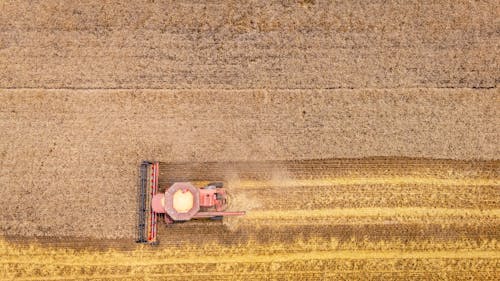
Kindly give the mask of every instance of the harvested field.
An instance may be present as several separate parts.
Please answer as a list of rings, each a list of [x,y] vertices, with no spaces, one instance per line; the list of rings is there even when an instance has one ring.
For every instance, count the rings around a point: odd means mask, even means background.
[[[396,1],[368,0],[340,1],[212,1],[197,4],[190,1],[141,1],[125,5],[120,1],[83,1],[76,3],[52,0],[41,3],[6,1],[0,2],[0,65],[4,65],[0,72],[0,88],[72,88],[246,89],[407,88],[496,88],[499,75],[497,48],[499,38],[497,1]]]
[[[9,1],[0,1],[0,280],[500,280],[500,170],[499,42],[498,1],[393,0],[311,1],[218,1],[153,0],[143,1]],[[215,221],[199,220],[159,227],[160,246],[148,247],[135,244],[138,168],[141,159],[161,161],[160,190],[175,181],[186,180],[200,185],[210,181],[223,181],[230,192],[230,209],[247,211],[246,216]]]
[[[277,159],[359,158],[370,155],[425,157],[467,159],[463,164],[448,164],[444,162],[397,160],[393,163],[380,160],[363,165],[362,159],[323,166],[319,161],[307,162],[306,174],[301,175],[292,164],[277,168],[275,178],[286,177],[289,172],[302,179],[309,173],[325,173],[331,177],[367,177],[374,173],[384,176],[385,169],[398,171],[397,166],[409,167],[406,172],[429,174],[436,169],[446,180],[449,166],[453,184],[454,168],[463,173],[473,173],[486,164],[472,159],[481,158],[489,161],[496,155],[499,130],[495,121],[499,109],[490,102],[497,95],[495,90],[436,90],[381,90],[282,91],[270,93],[265,91],[123,91],[86,90],[69,92],[63,90],[0,90],[0,128],[3,133],[0,137],[0,155],[2,163],[0,174],[2,212],[0,230],[7,235],[68,236],[103,238],[128,238],[135,228],[135,193],[138,175],[137,164],[144,159],[154,159],[168,162],[249,161]],[[167,175],[176,174],[179,178],[191,175],[202,181],[212,172],[198,167],[199,174],[193,174],[195,170],[175,166],[167,169]],[[251,177],[270,177],[257,165],[237,168],[249,172]],[[399,201],[387,197],[387,204],[397,205]],[[447,201],[438,196],[427,203]],[[335,204],[350,206],[349,202],[337,200]],[[371,201],[358,193],[360,202]]]

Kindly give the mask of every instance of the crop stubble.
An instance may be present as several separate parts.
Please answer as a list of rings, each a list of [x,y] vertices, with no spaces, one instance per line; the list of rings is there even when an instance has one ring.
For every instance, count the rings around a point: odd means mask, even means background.
[[[0,21],[0,88],[147,88],[170,89],[252,89],[401,88],[494,88],[498,82],[498,57],[495,51],[498,45],[497,8],[496,1],[409,1],[274,1],[213,1],[202,3],[187,1],[152,1],[123,4],[119,1],[92,1],[77,2],[52,1],[36,2],[2,1]]]
[[[155,159],[172,162],[240,161],[244,162],[271,159],[355,158],[373,155],[451,158],[456,159],[490,159],[495,155],[498,130],[495,120],[499,110],[491,102],[496,90],[408,90],[361,90],[269,91],[255,90],[240,91],[84,90],[69,93],[65,90],[1,90],[0,127],[2,131],[0,146],[1,165],[0,180],[4,187],[0,200],[5,210],[1,214],[2,230],[6,235],[77,236],[117,238],[130,236],[134,228],[135,185],[137,181],[137,164],[142,159]],[[457,182],[456,174],[464,173],[461,178],[492,170],[480,161],[466,161],[446,170],[448,164],[416,161],[403,177],[416,177],[422,174],[442,173],[438,177]],[[339,162],[336,167],[324,166],[319,162],[304,162],[308,170],[314,170],[320,177],[323,172],[332,177],[371,177],[370,173],[384,173],[387,164],[383,161],[366,162],[366,169],[358,173],[355,165],[363,165],[362,160]],[[418,193],[430,203],[443,201],[451,207],[477,204],[451,192],[432,195],[416,188]],[[416,202],[415,197],[405,198],[395,190],[391,198],[376,197],[380,203],[369,202],[361,196],[359,201],[365,206],[395,206],[399,200]],[[321,203],[324,187],[308,186],[319,191],[310,202],[306,201],[301,205],[309,209],[342,206],[340,200]],[[283,169],[275,168],[269,179],[276,181],[286,178],[290,173],[297,177],[293,164]],[[495,190],[486,187],[475,193],[482,204],[491,205],[485,197]],[[188,168],[176,167],[166,173],[186,177],[190,175]],[[252,175],[252,166],[240,168],[251,177],[261,177],[259,168]],[[195,179],[211,176],[209,169],[201,170],[205,173]],[[461,202],[443,200],[443,196],[454,197]],[[390,165],[404,165],[408,160],[402,159]],[[467,186],[463,192],[475,191],[474,186]],[[270,195],[274,188],[260,190]]]

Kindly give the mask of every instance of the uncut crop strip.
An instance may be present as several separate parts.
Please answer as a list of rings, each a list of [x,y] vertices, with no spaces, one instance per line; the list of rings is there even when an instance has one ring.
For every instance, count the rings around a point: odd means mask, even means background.
[[[160,251],[145,247],[140,247],[132,251],[121,251],[111,250],[102,252],[84,251],[41,247],[37,245],[22,248],[0,240],[0,252],[2,256],[0,268],[4,269],[0,274],[0,278],[5,279],[14,277],[18,280],[28,280],[87,279],[119,279],[123,277],[131,278],[204,276],[208,280],[214,280],[218,277],[240,276],[236,280],[245,280],[250,275],[238,273],[253,273],[256,268],[263,278],[277,271],[282,273],[289,272],[300,275],[305,275],[315,272],[334,274],[362,274],[378,272],[397,272],[401,273],[432,272],[443,270],[451,272],[461,270],[464,274],[470,267],[474,268],[473,273],[477,276],[489,272],[494,264],[500,257],[497,242],[490,240],[475,244],[465,239],[460,241],[450,242],[424,241],[412,246],[400,241],[387,241],[378,243],[368,242],[346,242],[318,240],[303,241],[299,240],[285,244],[261,244],[252,242],[232,247],[213,244],[203,246],[189,245],[165,247]],[[311,261],[318,264],[311,268]],[[420,248],[425,243],[428,248]],[[405,249],[399,247],[407,245]]]
[[[496,186],[438,186],[418,184],[398,185],[376,184],[378,185],[351,185],[317,186],[287,188],[285,194],[280,186],[233,189],[234,197],[251,198],[258,198],[259,208],[253,208],[249,210],[303,210],[349,208],[382,208],[405,207],[435,207],[457,209],[463,208],[468,209],[494,209],[499,207],[500,203],[498,196],[500,188]]]
[[[279,186],[284,188],[301,187],[326,186],[351,185],[405,185],[412,184],[446,186],[483,186],[500,185],[500,180],[487,178],[473,178],[451,179],[428,177],[408,177],[394,176],[394,177],[344,178],[346,177],[315,179],[310,179],[270,180],[243,180],[235,182],[235,186],[238,188],[263,188]]]
[[[410,207],[408,208],[351,208],[304,210],[261,210],[249,211],[245,219],[238,219],[238,223],[242,225],[255,225],[255,227],[270,226],[278,226],[291,225],[295,226],[304,225],[357,225],[380,224],[411,224],[415,225],[438,224],[442,227],[447,226],[473,225],[477,226],[485,224],[497,225],[500,224],[500,209],[483,210],[471,209],[424,208],[418,208]]]
[[[475,178],[447,179],[431,177],[416,177],[386,176],[384,177],[349,178],[300,179],[250,180],[245,179],[233,181],[228,181],[227,185],[234,192],[235,196],[241,195],[247,198],[252,198],[260,204],[259,210],[282,210],[286,209],[299,210],[330,209],[335,208],[376,208],[408,207],[433,208],[437,206],[441,208],[459,209],[466,208],[495,209],[500,207],[500,182],[495,178]]]
[[[424,217],[451,217],[455,216],[464,218],[471,217],[480,217],[496,218],[500,217],[500,209],[485,210],[469,209],[456,209],[434,208],[355,208],[345,209],[324,209],[303,211],[301,210],[287,210],[279,211],[275,210],[265,211],[250,211],[247,216],[250,219],[279,219],[314,218],[347,217]]]
[[[268,181],[272,182],[292,180],[296,182],[287,182],[288,185],[297,185],[297,180],[307,180],[310,185],[319,183],[326,184],[353,184],[417,182],[435,184],[463,184],[463,178],[468,181],[479,179],[471,184],[482,184],[489,180],[494,180],[498,183],[500,161],[462,161],[398,158],[365,158],[363,159],[331,159],[291,161],[235,162],[178,163],[161,163],[162,178],[164,183],[178,179],[189,180],[224,180],[236,183],[240,182],[245,185],[254,186],[253,182]]]

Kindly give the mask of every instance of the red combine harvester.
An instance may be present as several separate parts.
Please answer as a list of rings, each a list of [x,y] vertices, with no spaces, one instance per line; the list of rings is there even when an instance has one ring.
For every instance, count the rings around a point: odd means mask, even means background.
[[[158,243],[157,236],[157,221],[158,217],[163,216],[166,223],[168,224],[202,218],[220,219],[224,216],[237,216],[244,215],[246,212],[229,212],[225,211],[227,207],[227,194],[221,182],[211,183],[199,189],[189,182],[175,182],[163,193],[158,193],[159,163],[157,162],[142,161],[140,171],[141,175],[138,200],[139,198],[138,238],[137,242],[141,243],[154,244]]]

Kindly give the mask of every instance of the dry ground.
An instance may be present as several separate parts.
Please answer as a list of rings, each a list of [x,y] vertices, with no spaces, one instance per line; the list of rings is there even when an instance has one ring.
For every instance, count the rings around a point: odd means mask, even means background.
[[[433,87],[464,88],[487,88],[496,87],[499,75],[498,40],[498,4],[496,0],[467,1],[424,0],[418,1],[395,0],[311,1],[200,1],[137,1],[133,3],[94,0],[73,2],[52,0],[43,2],[29,1],[0,1],[0,87],[7,88],[188,88],[192,89],[223,88],[239,89],[256,88],[284,89],[351,88],[426,88]]]
[[[32,280],[91,279],[171,280],[330,279],[485,279],[498,280],[500,223],[499,156],[499,33],[497,1],[245,1],[138,1],[134,2],[89,0],[76,2],[51,0],[47,1],[0,1],[0,236],[0,279]],[[219,222],[197,221],[160,229],[162,243],[159,248],[143,248],[134,246],[137,166],[142,159],[162,160],[162,186],[175,179],[223,179],[233,194],[232,208],[249,210],[247,217]]]
[[[3,133],[0,137],[0,154],[2,165],[0,172],[2,214],[0,229],[7,235],[82,236],[101,238],[130,237],[134,227],[137,166],[142,159],[154,159],[167,162],[188,161],[239,161],[281,159],[359,158],[370,155],[452,158],[457,159],[492,158],[497,152],[498,127],[495,122],[499,109],[490,101],[496,97],[496,90],[434,90],[348,90],[306,91],[160,91],[123,91],[85,90],[68,93],[64,90],[1,90],[0,127]]]

